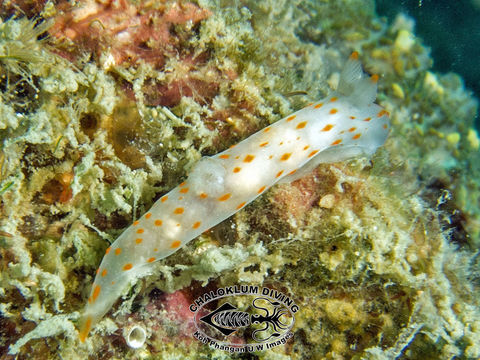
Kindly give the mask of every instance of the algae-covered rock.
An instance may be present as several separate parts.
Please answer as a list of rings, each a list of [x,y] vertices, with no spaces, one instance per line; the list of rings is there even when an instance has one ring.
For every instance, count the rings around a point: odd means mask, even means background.
[[[428,49],[416,38],[411,20],[401,15],[391,25],[374,15],[374,1],[347,0],[303,1],[168,1],[154,2],[89,0],[78,2],[20,2],[25,15],[6,18],[15,8],[2,3],[0,31],[0,353],[7,358],[159,358],[368,358],[475,358],[480,357],[480,323],[477,251],[480,241],[478,134],[472,125],[478,106],[457,75],[433,73]],[[94,329],[84,345],[78,340],[75,325],[88,296],[94,272],[110,243],[163,194],[181,182],[198,159],[220,151],[333,90],[345,60],[356,49],[367,72],[380,74],[378,101],[391,115],[392,129],[386,144],[373,158],[320,166],[294,183],[278,185],[231,218],[211,229],[180,251],[155,265],[151,276],[137,282]],[[219,287],[250,283],[283,291],[299,305],[292,340],[273,349],[238,356],[210,348],[192,338],[192,319],[187,305],[200,294]],[[142,349],[129,349],[123,336],[134,325],[146,330],[147,339]]]

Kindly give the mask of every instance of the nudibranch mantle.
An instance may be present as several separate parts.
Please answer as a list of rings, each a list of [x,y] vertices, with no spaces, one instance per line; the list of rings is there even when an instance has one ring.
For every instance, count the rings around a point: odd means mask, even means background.
[[[385,141],[389,132],[388,113],[375,103],[378,76],[367,77],[362,70],[357,53],[353,53],[341,73],[337,91],[325,98],[302,109],[263,129],[225,151],[211,157],[204,157],[195,165],[186,181],[159,199],[150,210],[123,232],[120,236],[107,250],[97,272],[81,321],[80,340],[84,341],[93,325],[100,320],[118,298],[135,280],[149,272],[149,265],[170,255],[208,229],[234,214],[278,182],[289,182],[308,172],[321,163],[340,161],[357,156],[371,156]]]

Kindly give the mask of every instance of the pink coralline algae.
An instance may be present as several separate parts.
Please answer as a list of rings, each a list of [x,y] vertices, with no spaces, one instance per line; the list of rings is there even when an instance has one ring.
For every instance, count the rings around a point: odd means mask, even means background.
[[[63,56],[72,59],[82,54],[78,51],[87,51],[99,56],[106,51],[110,51],[116,66],[125,62],[133,63],[141,59],[160,68],[164,65],[167,56],[173,56],[177,54],[176,49],[180,48],[181,37],[172,30],[175,25],[182,25],[189,23],[196,24],[209,16],[210,12],[191,3],[176,3],[169,5],[160,4],[156,8],[152,8],[147,4],[136,6],[125,0],[100,2],[89,0],[83,6],[74,8],[67,2],[61,3],[58,7],[62,12],[56,19],[49,33],[56,38],[70,40],[76,48],[59,53]]]

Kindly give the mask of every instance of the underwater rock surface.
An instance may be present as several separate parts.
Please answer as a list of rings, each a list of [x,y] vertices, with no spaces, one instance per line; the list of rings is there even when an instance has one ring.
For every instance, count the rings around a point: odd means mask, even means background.
[[[347,0],[315,1],[216,1],[212,0],[147,2],[87,0],[73,6],[67,1],[4,2],[0,11],[0,94],[0,358],[167,358],[331,358],[419,358],[428,354],[432,358],[480,358],[479,264],[480,226],[478,153],[480,141],[473,125],[478,102],[465,91],[461,77],[432,72],[429,53],[413,32],[413,21],[402,15],[390,24],[374,15],[374,1]],[[380,75],[378,102],[391,113],[392,130],[384,148],[372,158],[319,166],[310,174],[290,184],[279,185],[229,219],[208,231],[176,254],[155,265],[155,274],[139,281],[103,319],[82,346],[75,328],[97,267],[110,243],[135,219],[142,215],[158,198],[182,181],[198,159],[224,150],[253,133],[332,91],[345,60],[352,51],[358,51],[366,71]],[[291,296],[299,306],[292,338],[285,345],[248,355],[234,355],[207,347],[193,338],[189,303],[207,290],[239,284],[251,284],[276,288]],[[139,349],[129,348],[124,334],[136,326],[147,332],[145,344]],[[18,8],[24,12],[10,17]],[[291,95],[302,90],[308,95]]]

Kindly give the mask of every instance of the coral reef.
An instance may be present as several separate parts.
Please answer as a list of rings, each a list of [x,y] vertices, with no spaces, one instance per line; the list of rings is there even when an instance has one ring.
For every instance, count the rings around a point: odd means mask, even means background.
[[[212,288],[237,284],[255,284],[280,289],[299,304],[293,339],[283,346],[249,355],[255,358],[424,358],[480,358],[479,278],[479,260],[475,255],[480,244],[479,165],[475,160],[480,143],[473,125],[478,103],[464,89],[461,77],[432,73],[429,52],[414,35],[412,20],[400,15],[391,25],[374,16],[374,1],[354,0],[308,1],[219,1],[215,0],[147,2],[90,0],[76,3],[40,1],[18,3],[23,14],[6,19],[15,8],[9,1],[2,5],[0,35],[0,358],[118,358],[227,358],[236,356],[206,347],[191,336],[192,327],[186,306],[193,298]],[[290,184],[279,185],[228,220],[210,230],[176,254],[155,265],[155,274],[138,282],[93,331],[86,343],[80,346],[75,327],[95,271],[108,245],[158,198],[181,181],[200,156],[214,154],[315,99],[320,98],[335,87],[343,62],[353,50],[358,50],[368,72],[381,74],[378,102],[390,112],[393,129],[385,147],[370,161],[359,159],[345,163],[322,165],[310,174]],[[125,336],[133,325],[145,329],[147,338],[140,350],[128,347]],[[306,90],[307,96],[291,95]]]

